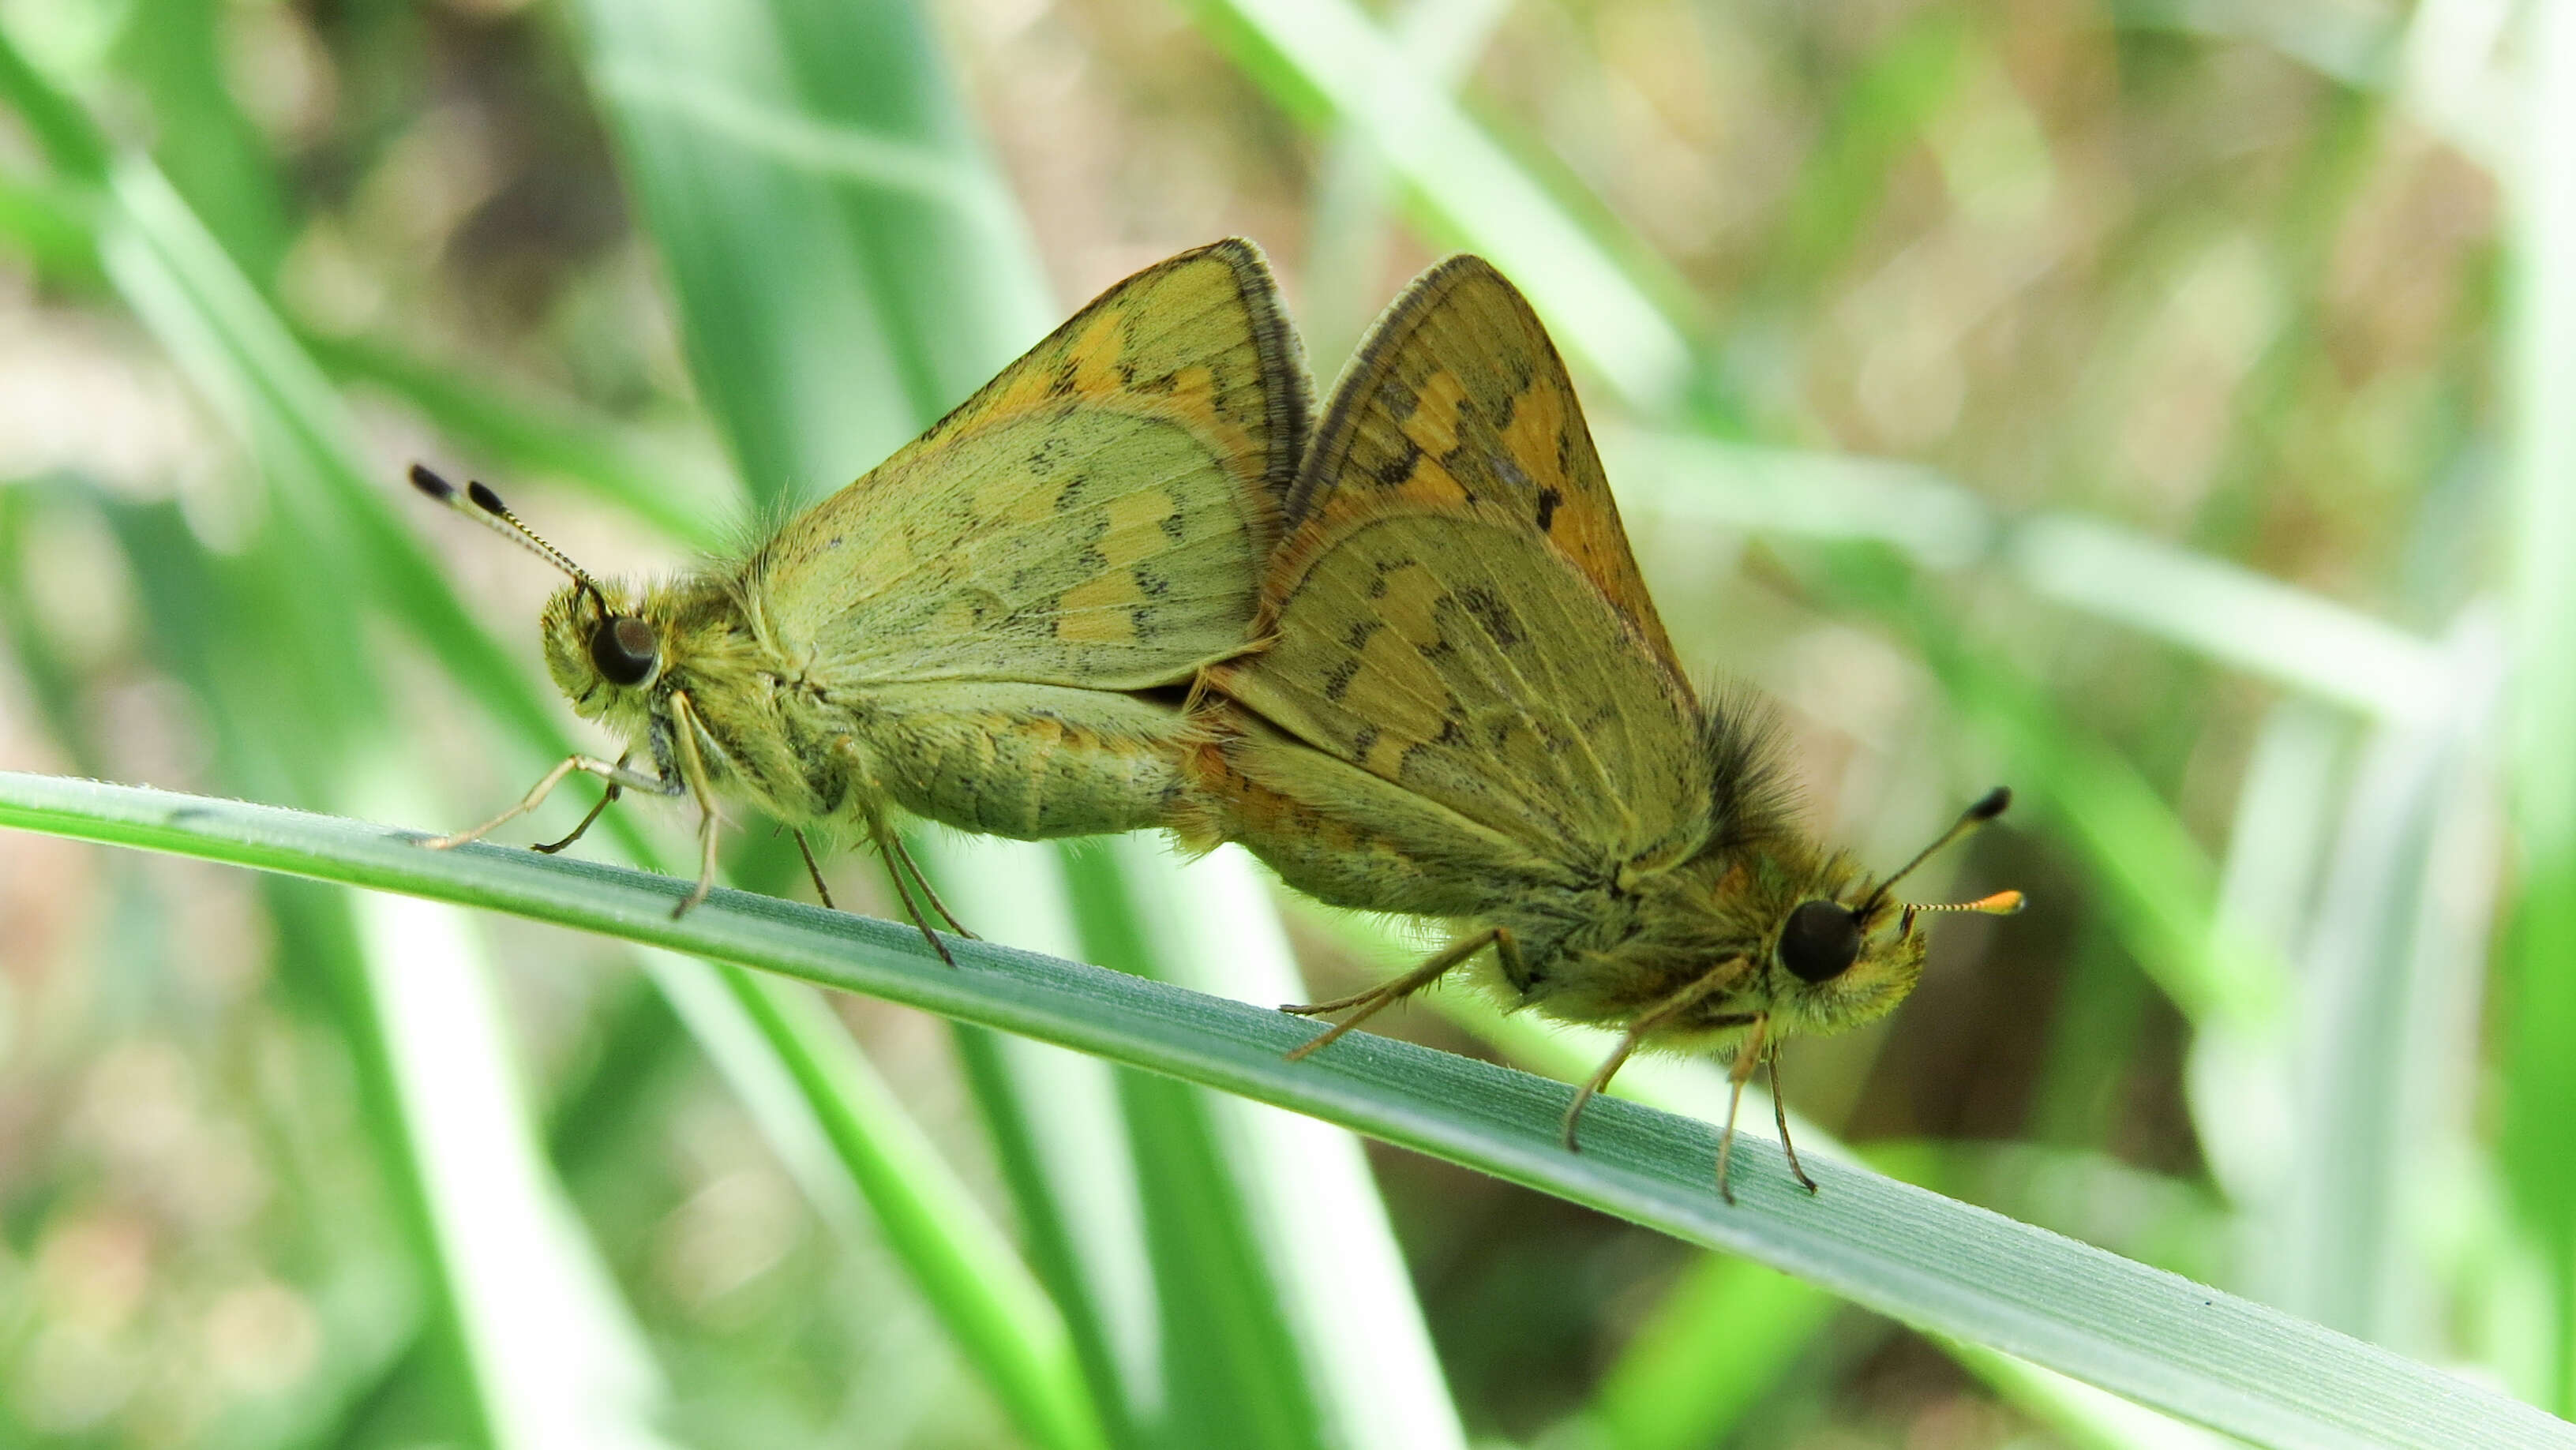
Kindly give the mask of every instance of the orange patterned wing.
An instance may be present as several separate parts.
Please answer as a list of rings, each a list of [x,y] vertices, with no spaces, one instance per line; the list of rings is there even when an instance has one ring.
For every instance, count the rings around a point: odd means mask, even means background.
[[[1350,518],[1407,506],[1509,516],[1520,527],[1533,528],[1594,585],[1677,682],[1684,677],[1633,558],[1602,465],[1561,357],[1524,296],[1481,257],[1459,254],[1424,272],[1378,321],[1339,383],[1287,502],[1290,538],[1272,564],[1273,581],[1293,576],[1305,554]]]
[[[1521,297],[1484,262],[1462,256],[1433,269],[1388,312],[1341,383],[1290,498],[1291,532],[1263,579],[1263,650],[1209,669],[1209,683],[1295,738],[1591,880],[1603,868],[1680,859],[1708,837],[1712,811],[1707,757],[1699,747],[1699,712],[1648,601],[1561,363]],[[1386,815],[1328,773],[1309,772],[1306,805],[1360,825]],[[1392,850],[1427,862],[1447,849],[1429,838]]]

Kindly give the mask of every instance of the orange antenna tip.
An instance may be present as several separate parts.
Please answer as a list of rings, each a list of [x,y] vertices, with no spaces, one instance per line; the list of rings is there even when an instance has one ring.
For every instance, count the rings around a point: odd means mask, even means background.
[[[1909,912],[1967,912],[1991,915],[2011,915],[2023,910],[2028,901],[2020,890],[2006,889],[1973,901],[1959,903],[1913,904],[1908,906]]]
[[[1977,800],[1939,837],[1896,872],[1880,881],[1856,913],[1865,917],[1886,898],[1895,884],[1952,841],[2001,815],[2010,805],[2011,793],[2008,787],[1998,786]],[[2016,896],[2016,905],[1998,910],[2018,910],[2018,893],[2004,893]],[[1918,909],[1961,909],[1949,907],[1924,907]]]

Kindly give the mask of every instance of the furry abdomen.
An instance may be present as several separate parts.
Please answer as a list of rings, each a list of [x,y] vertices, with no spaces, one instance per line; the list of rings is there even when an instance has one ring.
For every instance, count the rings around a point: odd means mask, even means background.
[[[1182,716],[1175,705],[1126,693],[1014,682],[946,681],[869,689],[850,698],[841,717],[847,732],[841,753],[864,775],[866,784],[908,812],[965,830],[1029,840],[1119,832],[1165,825],[1181,792]]]

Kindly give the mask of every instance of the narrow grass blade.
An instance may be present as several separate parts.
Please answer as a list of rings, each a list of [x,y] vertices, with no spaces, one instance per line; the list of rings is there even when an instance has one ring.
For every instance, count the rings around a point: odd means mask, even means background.
[[[94,200],[107,272],[186,373],[261,452],[280,503],[293,515],[309,567],[275,572],[279,587],[305,590],[331,602],[323,614],[345,632],[355,625],[348,598],[376,599],[414,627],[466,689],[493,709],[536,754],[564,752],[554,713],[529,689],[525,673],[473,622],[391,512],[392,489],[371,478],[345,407],[286,327],[163,178],[139,157],[109,161],[86,121],[0,44],[0,87],[24,113],[44,117],[59,163],[104,185]],[[1034,1318],[981,1317],[967,1351],[993,1350],[998,1357],[981,1365],[1010,1407],[1029,1410],[1048,1377],[1029,1367],[1046,1365],[1063,1335],[1043,1306],[987,1293],[979,1307],[1034,1310]],[[1042,1443],[1088,1444],[1087,1415],[1077,1402],[1036,1412],[1029,1426]],[[365,665],[346,661],[325,673],[347,694],[365,699],[373,679]],[[937,1234],[917,1234],[898,1246],[926,1253],[916,1270],[939,1260]],[[943,1221],[930,1227],[972,1238],[972,1225]],[[608,828],[640,848],[630,823],[619,819]],[[971,1242],[943,1246],[974,1262]],[[830,1118],[837,1106],[826,1102],[816,1110]]]
[[[1738,444],[1676,434],[1615,433],[1604,439],[1614,478],[1637,517],[1715,524],[1747,532],[1886,543],[1928,567],[1949,571],[1999,566],[2033,595],[2380,719],[2421,724],[2449,694],[2448,666],[2438,643],[2227,562],[2068,513],[2006,516],[1935,470],[1907,463]]]
[[[802,1106],[812,1117],[845,1181],[856,1185],[886,1238],[921,1286],[930,1308],[1036,1443],[1058,1450],[1104,1450],[1109,1443],[1094,1416],[1057,1317],[1008,1243],[818,997],[798,984],[733,971],[714,978],[756,1034],[745,1040],[777,1052],[746,1053],[742,1070],[757,1072],[776,1060],[792,1075],[795,1093],[779,1095],[778,1112]],[[819,1196],[833,1191],[817,1180],[810,1191]],[[694,1003],[693,1019],[713,1005]]]
[[[1346,0],[1200,0],[1202,23],[1232,49],[1247,73],[1290,109],[1364,137],[1430,213],[1445,239],[1481,252],[1518,281],[1564,348],[1578,356],[1635,410],[1652,415],[1677,403],[1691,368],[1689,346],[1681,331],[1623,262],[1591,234],[1360,9]]]
[[[955,1031],[959,1054],[1018,1213],[1023,1250],[1064,1316],[1102,1415],[1119,1445],[1151,1445],[1172,1400],[1164,1363],[1165,1327],[1152,1262],[1135,1154],[1122,1116],[1116,1069],[1091,1057],[960,1022]],[[1080,951],[1080,932],[1059,853],[1042,845],[989,839],[971,840],[942,832],[926,834],[917,851],[948,903],[975,922],[1007,922],[1011,944],[1061,955]]]
[[[1739,1205],[1722,1205],[1707,1183],[1715,1136],[1704,1126],[1611,1099],[1587,1120],[1586,1152],[1567,1156],[1554,1141],[1566,1088],[1515,1072],[1362,1034],[1307,1062],[1283,1058],[1310,1030],[1274,1012],[989,944],[957,943],[958,967],[942,965],[907,927],[724,890],[679,921],[669,915],[686,884],[593,864],[499,849],[419,850],[417,834],[277,809],[133,788],[0,773],[0,824],[507,911],[791,975],[1012,1031],[1309,1114],[1780,1268],[1921,1329],[1981,1343],[2218,1430],[2277,1445],[2576,1446],[2576,1426],[2385,1351],[2176,1276],[1827,1160],[1810,1165],[1823,1190],[1811,1198],[1792,1184],[1774,1147],[1739,1142]]]
[[[2576,135],[2576,7],[2549,5],[2532,10],[2524,48],[2522,147],[2511,174],[2513,311],[2503,371],[2512,399],[2513,668],[2511,798],[2520,859],[2504,990],[2509,994],[2501,1156],[2517,1210],[2546,1267],[2555,1333],[2539,1389],[2543,1402],[2565,1412],[2576,1403],[2576,1156],[2566,1152],[2566,1129],[2576,1107],[2576,856],[2576,587],[2576,410],[2567,406],[2566,379],[2576,375]]]
[[[451,438],[490,455],[488,460],[522,475],[544,472],[569,480],[675,539],[700,549],[713,549],[725,543],[725,529],[744,514],[738,486],[709,455],[695,467],[673,461],[667,440],[656,447],[636,439],[632,428],[567,405],[530,400],[526,387],[500,385],[378,343],[307,336],[301,339],[318,363],[342,384],[366,384],[385,390],[415,408]],[[711,455],[702,445],[687,452]]]
[[[667,1444],[652,1428],[664,1391],[645,1343],[528,1129],[529,1117],[487,974],[457,913],[417,900],[383,898],[359,904],[366,971],[411,1128],[410,1141],[477,1377],[488,1400],[495,1439],[513,1450],[594,1447],[598,1450],[637,1450]]]
[[[806,7],[747,0],[593,0],[583,7],[588,72],[621,147],[627,177],[677,293],[692,370],[752,496],[766,501],[834,488],[896,447],[1043,330],[1048,313],[1000,188],[967,134],[928,31],[910,6]]]
[[[1387,204],[1395,184],[1365,128],[1346,120],[1335,132],[1319,164],[1301,276],[1299,319],[1309,356],[1328,380],[1385,304]],[[1409,0],[1392,17],[1389,42],[1406,56],[1416,74],[1444,91],[1454,91],[1506,11],[1509,0]]]
[[[1130,1075],[1130,1099],[1150,1112],[1160,1132],[1139,1134],[1140,1153],[1159,1147],[1174,1162],[1144,1178],[1162,1223],[1190,1222],[1196,1253],[1164,1257],[1164,1299],[1172,1312],[1229,1310],[1254,1374],[1232,1376],[1252,1389],[1264,1378],[1300,1387],[1296,1402],[1282,1401],[1276,1422],[1299,1442],[1358,1450],[1463,1450],[1466,1441],[1385,1212],[1358,1144],[1311,1121],[1203,1090]],[[1223,851],[1180,869],[1163,842],[1132,834],[1102,844],[1101,853],[1118,867],[1117,913],[1091,935],[1102,961],[1163,981],[1266,1008],[1306,997],[1260,876],[1241,852]],[[1267,1288],[1263,1294],[1214,1296],[1204,1287],[1224,1256]],[[1220,1437],[1246,1410],[1237,1389],[1210,1423]]]
[[[1637,1332],[1608,1374],[1587,1419],[1607,1450],[1688,1450],[1722,1442],[1806,1353],[1840,1306],[1837,1300],[1812,1285],[1746,1259],[1709,1255],[1689,1267]]]

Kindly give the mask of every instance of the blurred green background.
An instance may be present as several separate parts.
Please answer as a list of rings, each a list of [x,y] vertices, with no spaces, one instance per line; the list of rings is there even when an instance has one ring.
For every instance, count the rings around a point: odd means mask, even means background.
[[[2576,25],[2557,6],[1708,0],[866,0],[10,1],[0,27],[0,767],[86,774],[451,829],[490,815],[584,734],[541,677],[532,623],[554,575],[401,487],[412,459],[484,479],[594,571],[670,570],[862,472],[1102,286],[1181,247],[1243,233],[1277,263],[1322,383],[1403,280],[1448,249],[1483,251],[1528,290],[1573,363],[1667,625],[1692,666],[1775,700],[1814,825],[1886,868],[1997,780],[2022,802],[1919,890],[2028,890],[2022,918],[1941,923],[1925,984],[1891,1020],[1787,1056],[1792,1106],[1884,1171],[2244,1293],[2566,1412],[2576,1381],[2576,415]],[[0,1445],[1525,1445],[1549,1450],[2179,1443],[1992,1357],[1932,1344],[1772,1274],[1414,1156],[1355,1152],[1337,1134],[861,1000],[821,1000],[550,930],[13,833],[0,838]],[[1241,860],[1177,869],[1157,842],[1011,850],[928,840],[960,915],[989,934],[1262,1000],[1350,990],[1423,950],[1418,931],[1286,903],[1284,937]],[[1379,1028],[1574,1076],[1597,1049],[1441,993]],[[578,849],[665,865],[685,859],[686,813],[642,802]],[[732,834],[734,882],[804,896],[795,854],[754,824]],[[831,864],[843,904],[886,905],[871,861]],[[591,797],[577,787],[509,840],[560,834]],[[1685,1067],[1632,1086],[1687,1107],[1710,1087]]]

